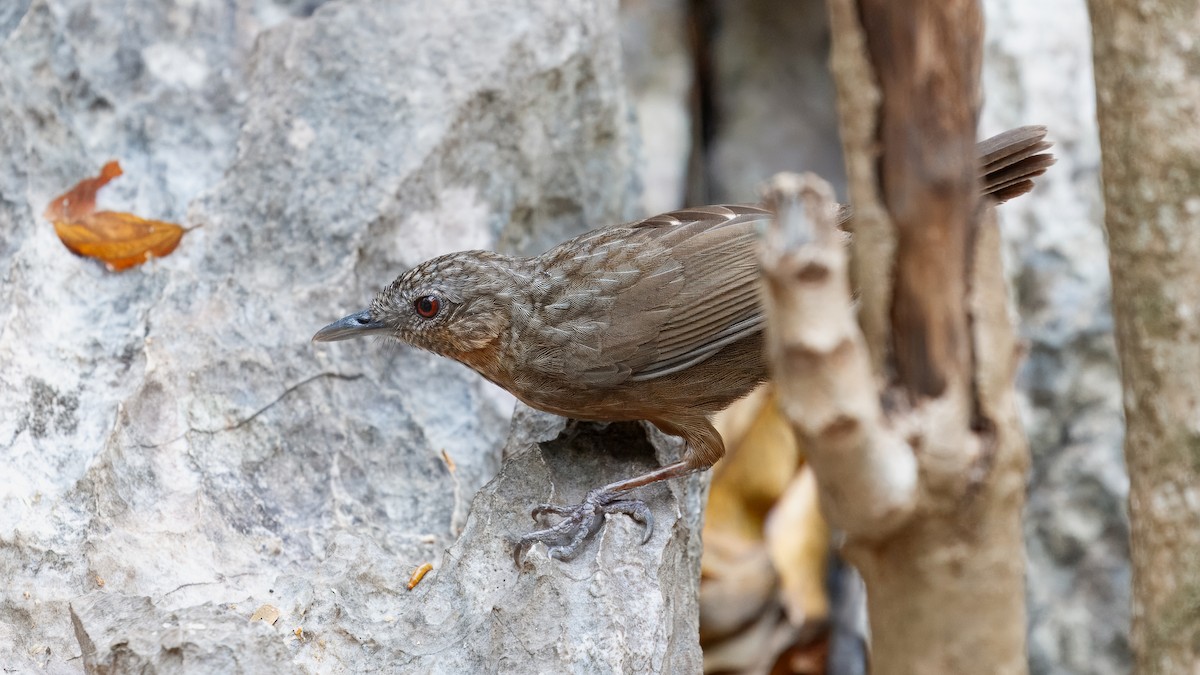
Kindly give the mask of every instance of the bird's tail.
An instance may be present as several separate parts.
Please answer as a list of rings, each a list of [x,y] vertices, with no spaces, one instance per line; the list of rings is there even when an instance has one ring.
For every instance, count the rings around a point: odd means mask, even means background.
[[[988,195],[999,204],[1030,191],[1034,187],[1033,179],[1042,174],[1056,161],[1052,154],[1045,152],[1053,144],[1045,139],[1046,127],[1038,125],[1014,128],[977,143],[981,169],[981,188],[984,195]]]

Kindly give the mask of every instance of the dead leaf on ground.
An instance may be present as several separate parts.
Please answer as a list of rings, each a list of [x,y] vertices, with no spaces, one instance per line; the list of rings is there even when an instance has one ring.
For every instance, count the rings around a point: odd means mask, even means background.
[[[826,588],[827,567],[830,549],[830,531],[820,512],[817,483],[811,468],[805,464],[769,515],[764,528],[768,552],[780,579],[780,599],[790,621],[795,625],[827,619],[829,611],[829,600]]]
[[[762,540],[762,529],[767,514],[786,489],[803,458],[789,422],[778,410],[774,393],[768,386],[764,394],[737,402],[717,418],[719,422],[742,417],[741,430],[737,442],[727,442],[727,454],[714,468],[704,526],[704,537],[718,530],[748,538]],[[726,424],[719,427],[724,434]]]
[[[715,468],[705,517],[700,596],[700,631],[705,673],[765,673],[795,675],[821,673],[824,661],[801,658],[825,642],[829,602],[826,589],[826,566],[829,553],[829,531],[820,514],[815,481],[788,421],[778,409],[770,386],[736,403],[714,420],[726,443],[728,453]]]
[[[52,200],[43,215],[54,224],[56,232],[66,247],[75,254],[101,260],[112,270],[117,271],[140,265],[151,257],[164,257],[174,250],[187,230],[175,223],[144,219],[131,213],[107,211],[95,211],[97,191],[122,173],[119,163],[113,160],[105,165],[98,176],[82,180],[70,190]]]

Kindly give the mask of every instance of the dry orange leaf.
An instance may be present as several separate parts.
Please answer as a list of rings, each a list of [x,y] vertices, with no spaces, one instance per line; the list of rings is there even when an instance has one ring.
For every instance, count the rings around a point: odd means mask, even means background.
[[[175,223],[145,219],[130,213],[107,211],[95,211],[96,194],[101,187],[123,173],[117,161],[106,163],[97,177],[82,180],[69,191],[51,200],[43,216],[54,223],[56,232],[66,247],[75,254],[95,258],[104,262],[113,270],[123,270],[143,263],[152,256],[164,257],[175,249],[186,230]]]
[[[407,589],[411,591],[417,586],[427,573],[433,569],[433,564],[426,562],[416,569],[412,574],[407,584]]]

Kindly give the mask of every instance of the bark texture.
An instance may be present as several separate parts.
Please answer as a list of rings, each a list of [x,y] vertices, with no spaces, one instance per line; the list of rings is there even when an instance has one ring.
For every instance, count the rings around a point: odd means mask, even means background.
[[[862,300],[875,314],[866,341],[855,322],[843,265],[819,233],[823,207],[812,205],[812,189],[777,181],[773,195],[779,206],[779,234],[764,258],[770,323],[769,342],[779,381],[812,378],[801,405],[784,404],[809,453],[831,523],[847,533],[846,556],[861,572],[867,585],[874,670],[885,673],[974,672],[1025,672],[1024,560],[1020,521],[1028,454],[1016,411],[1013,380],[1019,353],[1010,323],[995,219],[977,204],[974,145],[978,112],[982,18],[975,0],[891,2],[831,0],[835,62],[852,195],[879,194],[890,218],[895,247],[890,259],[862,260],[854,269],[891,277],[864,284],[862,294],[888,293]],[[878,81],[881,96],[878,109],[846,83]],[[797,328],[814,314],[825,318],[821,331]],[[895,505],[891,508],[843,509],[846,502]],[[880,466],[905,467],[907,457],[914,461],[916,473],[880,470]],[[864,129],[874,129],[874,143],[862,141]],[[868,58],[851,58],[849,51],[864,48]],[[887,227],[887,219],[873,218],[871,228]],[[814,393],[827,397],[824,406],[813,401]],[[868,253],[889,253],[886,244]]]
[[[1200,666],[1200,379],[1200,164],[1200,35],[1200,2],[1193,0],[1091,0],[1093,40],[1116,336],[1121,364],[1127,431],[1125,451],[1129,473],[1133,579],[1133,641],[1138,671],[1146,673],[1192,673]]]

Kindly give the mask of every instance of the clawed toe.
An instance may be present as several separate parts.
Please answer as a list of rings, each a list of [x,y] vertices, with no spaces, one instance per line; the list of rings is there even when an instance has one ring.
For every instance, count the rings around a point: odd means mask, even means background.
[[[526,553],[535,543],[544,543],[548,548],[548,556],[552,558],[567,561],[575,557],[589,538],[595,535],[603,525],[605,513],[619,513],[627,515],[642,525],[644,530],[642,544],[648,542],[653,533],[653,516],[648,506],[640,500],[618,498],[621,493],[598,490],[588,494],[583,503],[573,506],[542,504],[531,510],[535,519],[547,514],[563,517],[561,521],[549,527],[526,534],[515,544],[514,559],[519,567]]]
[[[654,526],[653,515],[648,506],[640,500],[621,500],[608,504],[605,513],[624,513],[643,526],[643,538],[641,542],[643,545],[649,541],[653,533]]]
[[[531,514],[534,520],[538,520],[542,515],[556,515],[562,517],[570,517],[579,506],[568,506],[545,503],[533,508]]]

